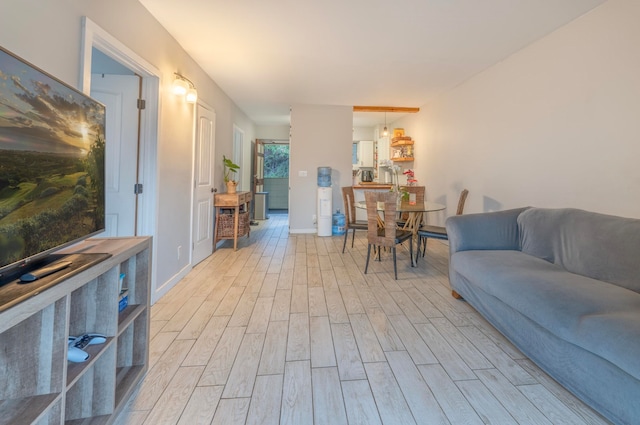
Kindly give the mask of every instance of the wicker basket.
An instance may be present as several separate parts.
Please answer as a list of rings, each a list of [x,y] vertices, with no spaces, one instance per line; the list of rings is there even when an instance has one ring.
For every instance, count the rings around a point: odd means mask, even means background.
[[[222,214],[217,217],[217,222],[218,238],[234,238],[234,214]],[[246,235],[248,232],[250,227],[249,216],[249,212],[240,212],[238,219],[239,220],[238,227],[238,237]]]

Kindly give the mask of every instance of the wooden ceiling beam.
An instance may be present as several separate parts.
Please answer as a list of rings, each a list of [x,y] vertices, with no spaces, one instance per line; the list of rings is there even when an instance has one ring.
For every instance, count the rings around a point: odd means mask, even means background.
[[[421,109],[414,107],[404,107],[382,106],[353,106],[353,112],[379,112],[402,113],[417,113]]]

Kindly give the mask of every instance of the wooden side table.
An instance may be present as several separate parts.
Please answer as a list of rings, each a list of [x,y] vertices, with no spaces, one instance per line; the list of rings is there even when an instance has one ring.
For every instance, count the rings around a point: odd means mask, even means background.
[[[213,250],[215,251],[217,242],[223,239],[234,239],[234,251],[237,251],[237,238],[245,235],[249,236],[250,232],[249,213],[249,203],[252,198],[252,193],[247,191],[230,194],[228,193],[214,194],[214,206],[216,213],[216,222],[214,232],[214,242]],[[234,209],[233,214],[223,214],[222,209]],[[244,204],[244,211],[240,214],[240,206]]]

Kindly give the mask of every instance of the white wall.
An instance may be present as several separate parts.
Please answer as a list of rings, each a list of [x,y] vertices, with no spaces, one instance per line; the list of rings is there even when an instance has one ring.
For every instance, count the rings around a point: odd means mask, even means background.
[[[259,125],[255,127],[256,134],[256,138],[260,139],[279,140],[289,140],[290,125],[282,125],[264,126],[266,125],[259,126]]]
[[[448,214],[454,214],[459,191],[466,186],[470,191],[465,212],[469,213],[504,209],[528,205],[543,207],[573,207],[611,214],[640,218],[640,166],[640,24],[640,2],[632,0],[610,0],[593,11],[538,41],[421,108],[421,112],[395,123],[416,140],[415,155],[416,178],[427,186],[427,199],[446,202]]]
[[[317,168],[323,166],[332,167],[333,207],[334,212],[337,208],[343,209],[341,187],[352,185],[351,160],[353,115],[352,106],[293,105],[291,113],[290,165],[290,197],[289,212],[290,232],[295,233],[315,233],[312,217],[316,213]],[[307,177],[299,177],[299,171],[307,171]]]
[[[353,127],[353,133],[352,140],[354,141],[371,140],[375,140],[374,131],[376,127]]]
[[[107,2],[99,0],[72,1],[66,0],[3,0],[0,30],[0,45],[73,86],[78,87],[80,76],[81,18],[86,16],[137,54],[160,70],[161,74],[158,155],[157,209],[156,256],[156,297],[165,291],[190,269],[188,255],[177,256],[177,247],[182,245],[183,251],[190,245],[191,231],[190,227],[192,179],[193,108],[171,94],[170,88],[174,72],[179,72],[193,81],[198,90],[199,97],[216,111],[216,185],[220,191],[223,187],[221,160],[224,153],[228,156],[232,153],[232,128],[234,122],[245,130],[245,141],[250,143],[253,133],[252,124],[220,89],[184,51],[139,2],[127,0],[111,0]]]

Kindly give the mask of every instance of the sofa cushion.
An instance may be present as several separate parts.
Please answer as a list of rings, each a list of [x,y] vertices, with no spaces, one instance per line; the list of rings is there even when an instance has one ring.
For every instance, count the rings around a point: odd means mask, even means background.
[[[518,251],[488,251],[463,251],[455,253],[451,258],[451,268],[485,292],[520,312],[525,316],[558,337],[604,358],[640,380],[640,363],[638,357],[640,350],[640,294],[621,287],[565,271],[558,265]]]
[[[554,209],[532,208],[521,213],[518,218],[521,247],[521,251],[561,266],[570,272],[622,286],[640,293],[640,220],[606,215],[575,209]]]

